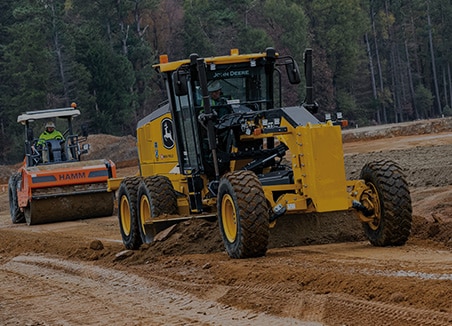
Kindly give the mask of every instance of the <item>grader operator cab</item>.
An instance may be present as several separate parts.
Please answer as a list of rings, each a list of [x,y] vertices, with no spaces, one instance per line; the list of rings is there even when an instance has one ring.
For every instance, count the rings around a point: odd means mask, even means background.
[[[168,102],[140,121],[137,127],[137,140],[140,176],[109,180],[109,190],[117,190],[120,230],[124,244],[128,249],[136,249],[143,243],[149,243],[159,231],[184,219],[213,217],[217,219],[227,253],[234,259],[266,255],[270,229],[281,216],[299,216],[304,213],[354,210],[363,224],[365,233],[372,244],[377,246],[402,245],[407,241],[411,228],[411,200],[407,183],[399,166],[390,160],[368,163],[363,167],[360,180],[346,180],[342,144],[341,128],[330,122],[322,123],[313,115],[317,110],[312,88],[312,50],[305,51],[306,101],[301,106],[286,107],[282,105],[283,77],[285,71],[290,83],[296,84],[301,81],[298,65],[292,57],[279,55],[274,49],[269,48],[263,53],[240,55],[236,49],[226,56],[202,58],[194,54],[188,59],[169,63],[164,55],[155,67],[166,83]],[[212,101],[209,96],[209,86],[214,82],[220,83],[223,101]]]
[[[106,216],[111,216],[114,208],[114,196],[107,189],[107,178],[116,177],[116,167],[112,161],[104,159],[82,161],[80,157],[88,152],[89,144],[80,144],[86,140],[87,134],[80,136],[73,132],[72,120],[81,114],[74,103],[71,107],[45,110],[31,111],[19,115],[17,122],[25,126],[25,159],[20,169],[9,178],[9,200],[12,223],[21,223],[26,222],[28,225]],[[37,127],[40,133],[48,125],[54,125],[64,128],[58,139],[41,139],[33,135],[33,126]]]

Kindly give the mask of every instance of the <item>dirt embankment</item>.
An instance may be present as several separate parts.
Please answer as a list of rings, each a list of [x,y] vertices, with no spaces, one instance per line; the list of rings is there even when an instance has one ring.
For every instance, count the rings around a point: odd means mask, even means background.
[[[401,123],[366,127],[353,129],[348,129],[343,131],[343,139],[344,143],[363,140],[369,141],[383,138],[387,140],[393,138],[403,136],[419,136],[429,134],[436,134],[445,132],[447,133],[452,131],[452,117],[445,118],[442,118],[426,120],[413,121]]]

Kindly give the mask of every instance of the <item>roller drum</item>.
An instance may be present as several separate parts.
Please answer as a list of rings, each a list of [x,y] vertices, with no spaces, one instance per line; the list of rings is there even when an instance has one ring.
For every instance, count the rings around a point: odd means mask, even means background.
[[[45,197],[41,197],[37,199],[33,199],[25,209],[25,216],[27,224],[32,225],[56,222],[68,221],[91,218],[109,216],[113,215],[114,205],[114,200],[113,193],[109,192],[92,193],[66,194],[58,196]]]

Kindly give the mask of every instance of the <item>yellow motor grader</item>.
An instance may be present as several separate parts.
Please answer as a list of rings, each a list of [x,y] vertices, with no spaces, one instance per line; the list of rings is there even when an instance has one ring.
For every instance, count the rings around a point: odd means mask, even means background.
[[[137,144],[139,156],[139,175],[122,178],[109,178],[109,191],[117,190],[118,214],[121,234],[125,248],[136,249],[143,243],[150,243],[158,232],[182,220],[194,218],[217,218],[221,235],[227,252],[231,258],[259,257],[266,254],[270,230],[282,215],[286,220],[304,213],[354,210],[361,221],[367,238],[374,246],[396,246],[405,244],[410,234],[412,218],[411,200],[408,186],[401,168],[393,161],[379,161],[366,164],[362,169],[360,180],[346,180],[342,143],[341,127],[330,122],[322,123],[314,115],[318,109],[313,99],[312,76],[312,51],[307,48],[304,58],[306,86],[306,99],[302,105],[286,107],[282,104],[283,80],[297,85],[301,80],[298,65],[292,57],[279,55],[272,47],[262,53],[240,54],[234,48],[229,55],[203,58],[194,53],[186,60],[169,62],[167,56],[161,56],[159,64],[155,65],[166,85],[168,101],[140,121],[137,127]],[[221,89],[221,99],[212,101],[209,91],[219,91],[213,87]]]

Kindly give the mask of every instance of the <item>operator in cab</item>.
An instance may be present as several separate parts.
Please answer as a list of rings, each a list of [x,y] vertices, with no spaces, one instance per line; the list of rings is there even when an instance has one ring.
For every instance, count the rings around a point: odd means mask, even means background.
[[[228,113],[230,113],[230,109],[228,105],[227,104],[227,99],[224,97],[222,97],[222,87],[221,83],[217,80],[215,80],[208,84],[208,90],[210,97],[210,104],[216,112],[218,116],[219,117],[220,117]]]
[[[42,159],[44,163],[50,162],[49,161],[49,153],[47,148],[46,147],[46,142],[50,140],[59,140],[62,142],[66,141],[63,135],[60,131],[59,131],[55,129],[55,125],[54,122],[50,121],[48,122],[47,122],[45,126],[45,130],[40,135],[37,143],[38,149],[43,149],[42,152]]]
[[[47,122],[45,126],[45,130],[43,131],[39,137],[39,139],[37,145],[44,145],[47,140],[60,140],[65,141],[64,137],[61,133],[61,132],[55,129],[55,125],[54,122],[50,121],[48,122]]]
[[[220,82],[218,81],[213,81],[208,85],[208,89],[210,96],[210,104],[213,106],[219,105],[226,104],[226,99],[221,97],[221,93],[222,87]]]

